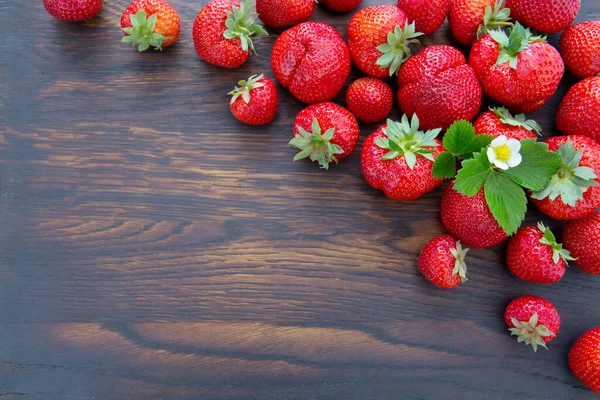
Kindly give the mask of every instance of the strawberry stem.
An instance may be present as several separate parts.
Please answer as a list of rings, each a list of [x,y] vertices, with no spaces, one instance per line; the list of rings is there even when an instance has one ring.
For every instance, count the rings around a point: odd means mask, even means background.
[[[335,155],[344,153],[344,151],[338,144],[330,143],[335,133],[335,128],[331,128],[322,133],[320,125],[316,118],[314,118],[311,127],[311,133],[299,126],[297,128],[299,133],[288,143],[301,151],[294,157],[294,161],[309,157],[312,162],[317,161],[321,168],[328,169],[331,162],[337,163],[338,161]]]
[[[376,62],[377,65],[385,69],[389,67],[389,75],[391,76],[397,73],[401,65],[410,57],[411,53],[409,45],[415,43],[419,43],[418,37],[424,34],[416,31],[414,22],[410,24],[407,22],[403,28],[396,26],[393,31],[388,33],[387,38],[387,43],[382,44],[377,47],[377,50],[383,53]]]
[[[255,24],[256,20],[257,14],[251,11],[251,0],[246,0],[241,3],[239,7],[232,7],[232,11],[227,14],[226,25],[227,29],[222,35],[227,39],[232,39],[239,38],[242,50],[251,52],[256,54],[255,48],[251,38],[257,36],[268,36],[267,32],[262,26]]]
[[[263,74],[251,76],[248,80],[242,80],[238,82],[238,86],[236,86],[234,90],[228,93],[228,94],[233,96],[230,102],[232,104],[241,96],[245,103],[248,104],[250,101],[250,92],[254,89],[264,87],[264,84],[259,81],[264,78]]]
[[[122,40],[122,42],[130,43],[134,46],[138,46],[138,51],[142,52],[146,50],[151,46],[158,50],[162,50],[163,41],[169,38],[154,31],[157,20],[156,13],[147,18],[146,12],[141,8],[136,14],[130,14],[130,19],[132,27],[122,29],[126,35]]]
[[[519,343],[523,342],[527,345],[531,345],[535,353],[539,345],[547,349],[547,347],[542,337],[552,337],[556,335],[545,326],[538,324],[538,314],[534,313],[528,321],[519,321],[514,318],[510,318],[514,328],[509,329],[512,335],[516,335]]]
[[[521,127],[526,129],[529,131],[535,131],[539,135],[541,135],[542,128],[535,120],[526,118],[525,114],[520,114],[512,115],[509,110],[504,107],[498,107],[489,109],[499,117],[501,122],[507,125]]]

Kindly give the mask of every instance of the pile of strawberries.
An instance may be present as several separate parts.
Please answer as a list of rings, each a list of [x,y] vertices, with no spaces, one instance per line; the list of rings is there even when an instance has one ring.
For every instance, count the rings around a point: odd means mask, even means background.
[[[347,43],[336,29],[324,23],[307,22],[315,8],[315,0],[256,0],[256,14],[249,0],[213,0],[201,9],[193,24],[193,38],[197,54],[207,62],[226,68],[238,68],[254,51],[253,39],[268,34],[256,19],[271,27],[291,27],[280,34],[271,51],[271,68],[278,83],[300,101],[309,105],[296,116],[290,144],[299,150],[294,160],[308,158],[326,169],[349,156],[358,144],[360,122],[379,123],[389,116],[395,99],[391,88],[382,78],[397,76],[397,103],[404,114],[398,122],[389,119],[364,140],[359,161],[366,181],[392,200],[414,200],[452,178],[441,202],[441,219],[449,233],[433,238],[423,249],[417,262],[421,273],[440,288],[453,288],[467,280],[466,246],[481,248],[492,246],[510,237],[506,255],[507,268],[520,280],[549,285],[562,279],[569,260],[590,274],[600,275],[600,51],[600,21],[589,21],[571,25],[580,8],[580,0],[399,0],[397,4],[367,7],[355,13],[347,28]],[[166,48],[176,42],[181,28],[178,14],[167,0],[134,0],[121,17],[124,40],[141,50]],[[557,336],[561,320],[555,307],[544,298],[528,295],[516,299],[507,306],[504,319],[512,334],[536,350]],[[267,124],[275,117],[278,105],[277,85],[262,73],[240,82],[231,93],[230,109],[237,119],[251,125]],[[585,333],[572,347],[568,360],[575,375],[593,390],[600,393],[600,326]],[[533,112],[544,106],[557,89],[566,66],[572,74],[583,79],[573,86],[561,101],[555,123],[564,135],[537,142],[541,127],[520,112]],[[102,8],[102,0],[42,0],[48,12],[59,19],[77,21],[94,17]],[[413,56],[410,45],[439,28],[447,18],[454,38],[471,49],[468,61],[460,50],[444,45],[429,45]],[[542,224],[521,227],[529,200],[549,217],[567,221],[562,236],[564,244],[558,243],[552,231]],[[347,90],[346,108],[330,102],[346,84],[352,63],[367,76],[354,81]],[[321,4],[338,12],[349,12],[359,5],[360,0],[320,0]],[[562,32],[559,52],[541,34]],[[477,117],[484,96],[499,104]]]

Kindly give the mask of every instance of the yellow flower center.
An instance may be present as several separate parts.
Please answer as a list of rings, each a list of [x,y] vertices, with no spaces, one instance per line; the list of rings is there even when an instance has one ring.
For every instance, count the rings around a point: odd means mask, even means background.
[[[511,148],[507,145],[500,145],[502,146],[495,147],[494,150],[497,159],[501,161],[505,162],[509,160],[511,156]]]

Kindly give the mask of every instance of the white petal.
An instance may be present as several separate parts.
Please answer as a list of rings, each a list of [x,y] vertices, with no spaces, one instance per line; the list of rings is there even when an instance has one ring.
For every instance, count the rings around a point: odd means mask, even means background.
[[[500,160],[496,160],[495,162],[494,160],[494,165],[499,168],[503,170],[507,170],[509,169],[509,165],[505,162]]]
[[[488,160],[492,163],[494,163],[496,160],[496,154],[493,148],[492,147],[488,147],[487,152]]]
[[[518,166],[521,162],[522,161],[522,157],[520,153],[516,152],[512,154],[509,160],[507,160],[507,165],[510,167],[514,167]]]
[[[491,146],[495,148],[496,147],[506,144],[507,140],[507,137],[504,135],[500,135],[491,142]]]
[[[509,148],[510,148],[512,152],[519,152],[521,147],[521,142],[515,139],[508,139],[506,143]]]

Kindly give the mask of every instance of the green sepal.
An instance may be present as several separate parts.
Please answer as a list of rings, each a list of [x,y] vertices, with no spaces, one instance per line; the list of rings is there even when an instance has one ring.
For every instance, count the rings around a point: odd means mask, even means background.
[[[524,189],[505,175],[497,171],[488,174],[484,187],[484,191],[486,202],[491,212],[499,225],[507,235],[512,235],[518,230],[525,217],[527,209],[527,198]]]
[[[169,38],[154,31],[157,20],[156,13],[147,18],[146,12],[141,8],[136,14],[130,14],[130,19],[132,27],[121,29],[128,35],[123,37],[122,42],[129,43],[137,47],[140,52],[144,51],[152,46],[157,50],[162,50],[163,41]]]
[[[311,125],[311,133],[299,126],[297,128],[299,133],[288,143],[301,151],[294,156],[294,161],[309,157],[312,162],[317,161],[321,168],[328,169],[331,162],[337,163],[338,159],[334,156],[337,154],[343,154],[344,150],[338,145],[331,142],[335,133],[335,128],[331,128],[322,133],[320,125],[316,118],[314,118]]]
[[[385,69],[389,69],[389,76],[396,74],[403,62],[407,60],[411,55],[411,51],[408,45],[415,43],[419,43],[418,37],[424,34],[420,32],[416,32],[414,22],[410,24],[406,21],[404,28],[396,26],[393,31],[388,33],[387,38],[387,42],[376,47],[379,52],[383,53],[376,62],[377,65]]]
[[[531,31],[527,28],[525,28],[518,22],[508,29],[508,34],[502,30],[491,30],[488,32],[494,41],[496,41],[500,46],[500,51],[495,65],[500,65],[508,62],[511,68],[516,69],[518,62],[518,54],[526,49],[528,49],[531,43],[536,42],[546,41],[546,37],[533,35]]]
[[[232,11],[228,12],[225,24],[227,28],[222,35],[227,39],[235,39],[236,37],[240,39],[240,44],[243,51],[250,51],[256,55],[255,47],[251,38],[257,36],[268,36],[268,32],[261,26],[254,23],[256,22],[257,14],[251,11],[252,4],[250,0],[246,0],[241,3],[239,7],[232,7]]]
[[[528,321],[519,321],[512,317],[511,318],[511,322],[515,328],[508,328],[512,335],[516,335],[518,344],[523,342],[527,345],[531,345],[535,353],[539,345],[547,349],[547,347],[542,337],[553,337],[556,335],[544,325],[538,325],[538,314],[534,313]]]
[[[484,22],[478,27],[477,36],[478,38],[484,35],[493,29],[510,26],[512,25],[510,15],[510,9],[504,7],[504,0],[496,0],[493,7],[489,6],[486,7],[484,13]]]
[[[541,135],[542,129],[541,127],[535,120],[526,118],[525,114],[521,113],[521,114],[512,115],[509,110],[504,107],[497,107],[495,108],[490,108],[490,112],[491,111],[500,118],[500,120],[503,124],[520,127],[524,128],[529,131],[534,131],[536,134]]]
[[[561,243],[557,243],[556,239],[553,233],[549,228],[545,227],[543,223],[539,221],[538,225],[538,229],[543,233],[543,237],[538,241],[542,244],[545,244],[551,247],[553,252],[552,258],[554,263],[557,264],[561,258],[565,263],[568,267],[568,261],[573,261],[577,259],[573,258],[568,250],[563,248],[563,246]]]
[[[262,87],[265,85],[259,81],[264,78],[263,74],[251,76],[248,80],[242,80],[238,82],[238,86],[236,86],[234,90],[228,93],[228,94],[233,96],[230,102],[232,104],[241,96],[247,105],[250,101],[250,94],[251,90]]]
[[[454,275],[458,274],[461,279],[461,282],[465,283],[468,279],[466,276],[467,270],[467,266],[465,262],[465,257],[469,250],[467,247],[463,249],[460,241],[457,241],[455,248],[450,248],[451,253],[455,259],[454,269],[453,267],[452,274]]]

